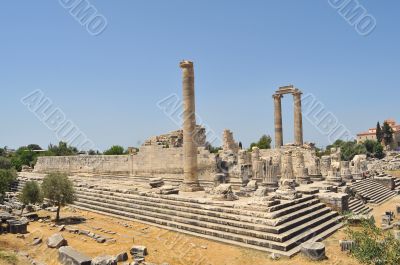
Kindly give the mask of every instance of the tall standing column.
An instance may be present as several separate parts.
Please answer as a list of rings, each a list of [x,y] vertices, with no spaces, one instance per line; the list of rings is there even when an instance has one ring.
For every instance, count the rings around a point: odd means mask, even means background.
[[[275,128],[275,148],[280,148],[282,145],[283,147],[283,138],[282,119],[282,112],[281,101],[282,95],[278,94],[274,94],[273,96],[274,102],[274,108]]]
[[[293,93],[294,101],[294,132],[295,144],[300,146],[303,145],[303,132],[302,119],[302,115],[301,96],[303,94],[299,91],[297,91]]]
[[[195,118],[195,106],[194,83],[194,75],[193,62],[189,61],[182,61],[180,65],[183,75],[183,138],[184,160],[184,180],[181,186],[181,191],[191,192],[196,191],[202,190],[199,184],[197,173],[197,146],[195,140],[196,119]]]

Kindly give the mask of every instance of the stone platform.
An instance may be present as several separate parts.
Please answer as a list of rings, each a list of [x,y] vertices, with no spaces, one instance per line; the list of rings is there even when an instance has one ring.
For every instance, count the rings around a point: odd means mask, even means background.
[[[182,193],[178,195],[159,195],[142,188],[136,189],[128,187],[108,185],[106,180],[92,184],[81,177],[72,177],[76,189],[77,197],[74,207],[99,213],[119,218],[133,220],[171,230],[209,239],[286,256],[292,256],[300,251],[300,244],[311,240],[316,241],[321,240],[333,233],[342,226],[341,217],[338,213],[325,206],[315,195],[304,195],[300,198],[289,201],[282,200],[271,206],[252,205],[252,198],[242,198],[238,201],[228,202],[214,202],[205,192],[193,193]],[[16,188],[20,190],[28,178],[21,178]],[[40,177],[36,179],[40,182]]]

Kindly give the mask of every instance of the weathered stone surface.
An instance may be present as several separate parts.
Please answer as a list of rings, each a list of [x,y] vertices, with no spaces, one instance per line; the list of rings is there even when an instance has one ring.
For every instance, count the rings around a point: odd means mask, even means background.
[[[27,223],[15,220],[7,220],[8,230],[10,233],[15,234],[23,234],[27,233]]]
[[[231,184],[222,184],[216,187],[212,190],[210,192],[213,196],[213,200],[225,200],[229,201],[236,200],[239,198],[233,192]]]
[[[319,242],[304,242],[306,243],[301,244],[301,253],[312,260],[316,261],[325,259],[326,258],[325,251],[325,246],[323,243]]]
[[[226,181],[226,177],[224,173],[217,173],[216,175],[215,173],[214,180],[214,186],[216,187],[221,184],[224,184]]]
[[[106,239],[100,236],[101,237],[96,238],[96,242],[99,243],[105,243],[106,241]]]
[[[34,246],[38,245],[42,243],[42,238],[41,237],[39,238],[34,238],[33,243],[32,241],[32,246]]]
[[[58,253],[59,251],[59,262],[64,265],[91,265],[91,258],[77,251],[71,247],[69,246],[64,246],[59,248]]]
[[[159,192],[157,193],[165,195],[175,194],[179,194],[179,188],[169,185],[166,185],[158,189]]]
[[[27,213],[22,215],[24,216],[22,217],[25,217],[29,219],[31,221],[37,221],[38,219],[38,214],[36,213]]]
[[[133,257],[137,258],[135,257],[143,257],[147,255],[147,248],[144,246],[133,246],[130,251],[130,253]]]
[[[254,192],[254,196],[258,197],[262,197],[267,196],[268,192],[267,188],[265,187],[258,187],[258,189]]]
[[[61,234],[54,234],[48,238],[46,243],[49,248],[59,248],[67,245],[67,241],[65,240]]]
[[[349,251],[354,247],[355,243],[354,241],[350,240],[340,240],[339,242],[341,249],[341,251]]]
[[[162,178],[152,178],[151,180],[150,178],[149,184],[151,188],[158,188],[164,185],[164,182]]]
[[[116,259],[118,262],[127,261],[129,257],[128,256],[127,252],[123,252],[119,254],[116,256]]]
[[[100,256],[93,259],[91,265],[117,265],[117,262],[116,257],[110,256]]]

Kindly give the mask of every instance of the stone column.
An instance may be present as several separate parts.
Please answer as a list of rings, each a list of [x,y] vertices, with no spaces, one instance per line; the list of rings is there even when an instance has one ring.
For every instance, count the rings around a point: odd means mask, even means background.
[[[282,145],[283,147],[283,138],[282,119],[282,112],[281,101],[282,95],[278,94],[274,94],[273,96],[274,102],[274,108],[275,128],[275,148],[280,148]]]
[[[292,155],[292,151],[286,151],[283,157],[281,175],[279,187],[276,191],[276,196],[284,200],[292,200],[297,198],[302,195],[301,194],[297,193],[295,189],[296,184],[293,173]]]
[[[273,192],[278,188],[278,184],[277,173],[278,165],[273,163],[272,158],[272,157],[267,160],[265,166],[266,166],[265,175],[265,176],[261,185],[266,187],[268,192]]]
[[[184,178],[183,183],[181,186],[181,191],[191,192],[196,191],[202,190],[199,184],[197,173],[197,146],[195,140],[196,119],[195,118],[195,106],[194,83],[194,75],[193,62],[189,61],[182,61],[180,65],[183,75],[183,138],[184,160]]]
[[[303,145],[303,132],[302,119],[302,115],[301,98],[302,92],[298,90],[297,90],[293,93],[294,101],[294,134],[295,144],[298,145]]]

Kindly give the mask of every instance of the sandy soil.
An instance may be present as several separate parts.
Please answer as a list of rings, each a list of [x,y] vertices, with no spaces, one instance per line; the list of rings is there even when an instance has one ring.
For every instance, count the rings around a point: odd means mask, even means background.
[[[400,178],[400,170],[395,170],[397,171],[387,171],[387,173],[395,177],[396,177]]]
[[[344,231],[339,231],[325,241],[328,259],[322,262],[309,262],[299,254],[291,259],[282,259],[278,261],[271,261],[268,254],[262,252],[229,245],[182,234],[135,222],[122,220],[80,210],[75,212],[69,208],[62,210],[62,217],[70,215],[80,215],[88,219],[85,223],[73,226],[83,229],[89,230],[97,234],[116,239],[115,243],[98,244],[92,239],[83,235],[72,234],[66,231],[61,232],[68,241],[69,245],[82,252],[92,257],[103,255],[115,255],[121,252],[128,251],[133,244],[147,246],[149,253],[145,261],[157,263],[167,262],[171,265],[263,265],[267,264],[286,265],[318,264],[325,265],[354,265],[359,264],[339,250],[338,240],[344,238]],[[29,253],[35,260],[43,262],[49,265],[58,265],[57,258],[57,250],[47,248],[46,243],[33,247],[29,245],[34,237],[41,236],[44,242],[51,235],[58,232],[58,228],[51,227],[51,223],[32,222],[28,227],[29,233],[25,235],[25,239],[18,239],[15,234],[0,235],[0,247]],[[113,231],[117,234],[111,234],[101,232],[101,230]],[[52,215],[47,212],[40,212],[41,216]],[[25,260],[18,264],[27,264]]]

